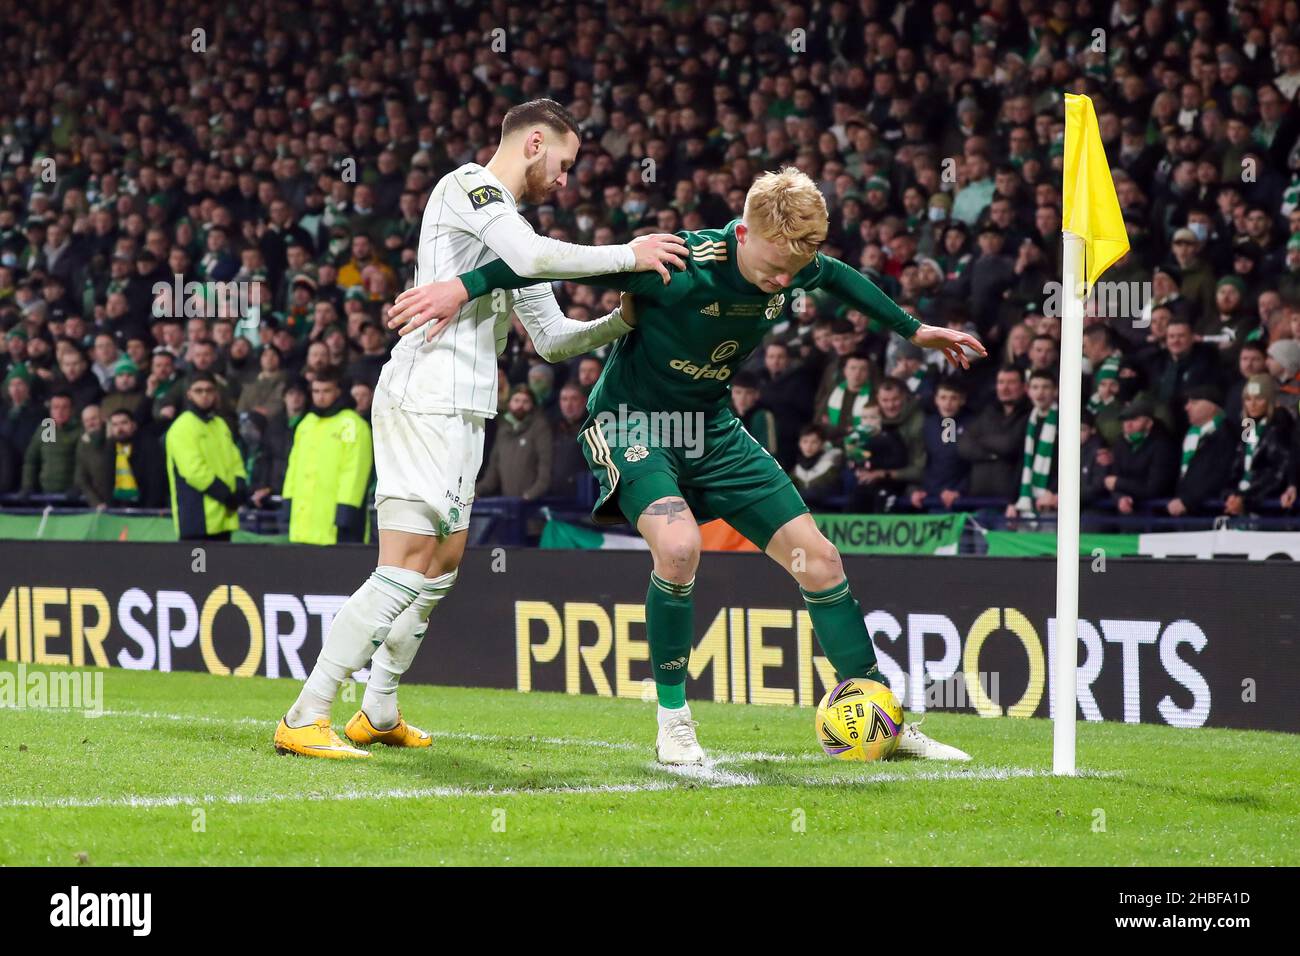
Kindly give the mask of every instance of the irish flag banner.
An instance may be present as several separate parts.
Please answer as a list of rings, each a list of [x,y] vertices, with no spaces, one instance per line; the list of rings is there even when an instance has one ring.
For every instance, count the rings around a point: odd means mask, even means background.
[[[595,549],[648,550],[648,544],[636,534],[621,533],[616,531],[606,531],[552,519],[544,526],[539,547],[546,549]]]
[[[541,548],[557,549],[648,550],[648,545],[642,538],[624,527],[614,530],[605,530],[552,519],[545,525],[540,543]],[[701,526],[702,549],[706,551],[758,551],[755,546],[724,522],[719,520],[709,522]]]

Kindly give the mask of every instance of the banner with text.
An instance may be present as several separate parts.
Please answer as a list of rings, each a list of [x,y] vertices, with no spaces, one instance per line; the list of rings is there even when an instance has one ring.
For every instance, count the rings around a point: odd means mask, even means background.
[[[968,515],[963,512],[945,515],[869,515],[815,514],[814,518],[820,530],[843,554],[931,554],[956,555]]]
[[[30,543],[0,542],[0,660],[305,679],[337,610],[373,568],[374,550],[362,547]],[[1300,731],[1300,663],[1296,629],[1297,571],[1288,563],[1115,560],[1100,574],[1082,568],[1080,598],[1079,701],[1083,719]],[[407,679],[415,682],[644,697],[651,677],[643,604],[650,562],[644,553],[519,550],[470,549],[455,589],[441,604]],[[988,715],[1050,716],[1054,649],[1054,564],[1052,560],[849,556],[844,561],[879,652],[881,668],[912,710],[957,709]],[[710,554],[700,566],[695,593],[695,647],[688,666],[688,696],[741,703],[814,705],[834,680],[793,581],[774,563],[759,555]]]

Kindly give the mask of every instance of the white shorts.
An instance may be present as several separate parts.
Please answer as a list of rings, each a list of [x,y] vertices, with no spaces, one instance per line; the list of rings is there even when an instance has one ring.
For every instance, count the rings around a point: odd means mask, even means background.
[[[421,413],[400,409],[382,384],[375,392],[371,411],[377,484],[375,498],[379,529],[442,537],[468,528],[477,475],[483,459],[485,418],[469,413]]]

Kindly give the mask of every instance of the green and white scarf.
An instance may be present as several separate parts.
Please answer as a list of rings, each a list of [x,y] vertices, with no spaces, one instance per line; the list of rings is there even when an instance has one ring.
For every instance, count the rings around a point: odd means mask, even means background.
[[[1253,462],[1268,425],[1267,418],[1254,419],[1254,426],[1251,430],[1249,438],[1244,441],[1244,455],[1242,476],[1238,483],[1238,490],[1244,493],[1249,490],[1253,480]]]
[[[1208,422],[1202,426],[1191,426],[1185,436],[1183,443],[1180,470],[1179,474],[1180,478],[1185,475],[1202,439],[1216,431],[1224,419],[1223,413],[1218,413]]]
[[[845,410],[844,406],[848,393],[847,384],[842,382],[833,389],[828,398],[827,411],[828,421],[832,427],[838,428]],[[871,385],[868,381],[854,399],[849,412],[848,427],[855,427],[860,421],[863,411],[871,402]]]
[[[1283,215],[1289,216],[1291,212],[1300,207],[1300,174],[1293,174],[1292,179],[1285,190],[1283,196],[1281,211]]]
[[[1112,396],[1109,400],[1103,400],[1097,392],[1094,392],[1087,402],[1086,407],[1089,412],[1095,416],[1115,404],[1116,399]]]
[[[1031,413],[1026,431],[1019,494],[1015,507],[1022,514],[1036,514],[1035,492],[1048,490],[1057,437],[1058,415],[1058,405],[1054,403],[1046,412],[1040,412],[1036,406]]]
[[[1107,401],[1102,400],[1096,388],[1103,380],[1118,378],[1120,359],[1116,353],[1104,359],[1099,365],[1093,376],[1094,390],[1086,405],[1088,411],[1095,415],[1115,402],[1114,395]]]

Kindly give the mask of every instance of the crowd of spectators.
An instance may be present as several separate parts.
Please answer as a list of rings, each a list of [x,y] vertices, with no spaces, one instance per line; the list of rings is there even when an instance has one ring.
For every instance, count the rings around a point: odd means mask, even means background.
[[[1104,278],[1125,295],[1097,298],[1085,319],[1084,508],[1191,515],[1294,509],[1300,444],[1300,13],[1299,0],[812,2],[471,3],[250,0],[236,11],[163,0],[115,4],[70,0],[53,16],[4,0],[0,87],[0,494],[74,496],[93,506],[166,504],[163,444],[197,377],[218,384],[218,403],[262,502],[282,492],[297,426],[310,411],[313,382],[341,378],[340,402],[364,418],[393,338],[383,325],[385,304],[411,281],[424,202],[434,182],[461,163],[490,159],[504,110],[537,95],[558,99],[578,117],[585,143],[566,187],[527,214],[540,233],[581,243],[620,243],[641,232],[720,227],[739,214],[747,187],[759,171],[795,164],[822,186],[832,218],[826,252],[853,264],[922,321],[976,331],[991,353],[968,370],[948,367],[832,299],[799,295],[731,389],[737,413],[791,473],[813,507],[858,511],[940,511],[980,504],[1023,518],[1055,509],[1063,92],[1093,97],[1133,249]],[[545,366],[517,322],[500,360],[500,407],[478,492],[532,498],[577,496],[586,471],[574,439],[603,355]],[[603,314],[617,294],[557,282],[560,304],[576,319]]]

